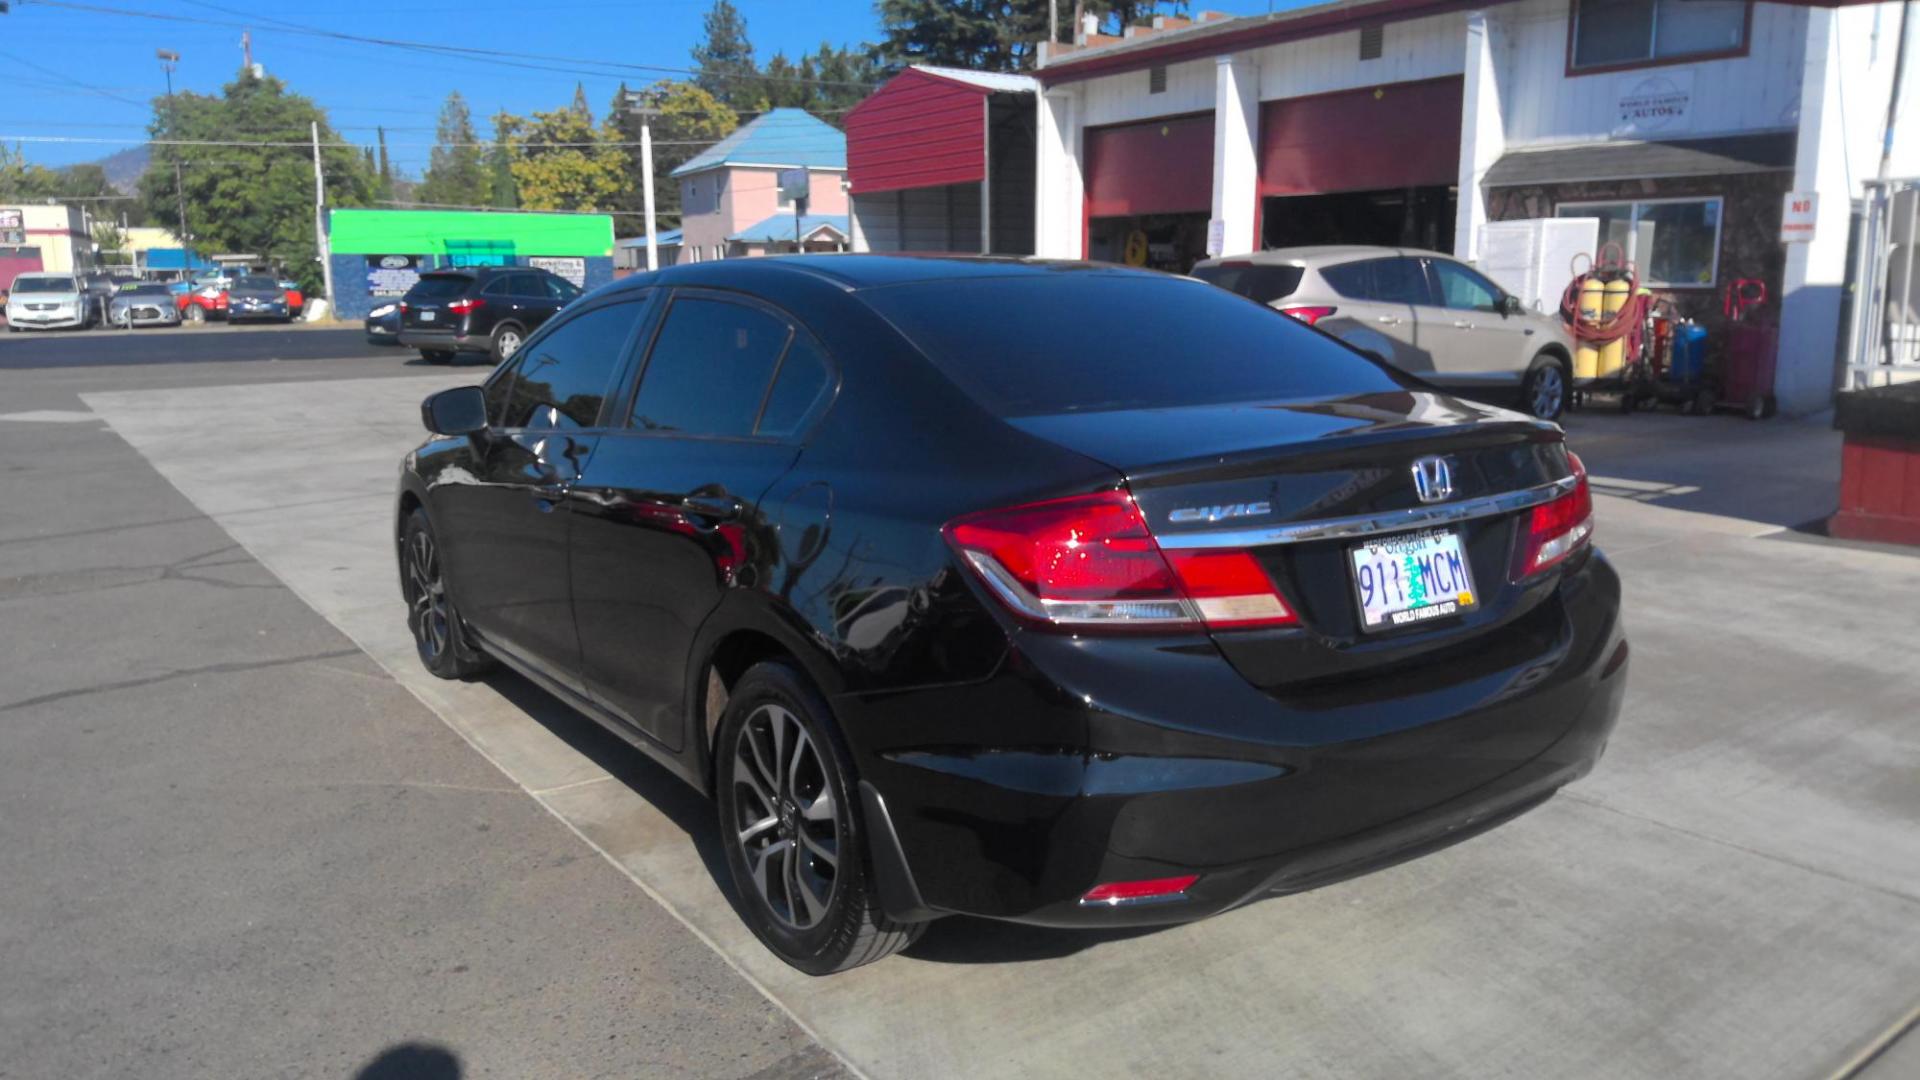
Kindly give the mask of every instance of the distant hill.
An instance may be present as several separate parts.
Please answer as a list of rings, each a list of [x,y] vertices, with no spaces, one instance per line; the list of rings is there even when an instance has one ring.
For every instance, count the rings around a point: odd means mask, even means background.
[[[93,162],[102,168],[109,183],[121,194],[135,194],[140,178],[149,167],[150,153],[147,145],[140,145],[111,155]]]

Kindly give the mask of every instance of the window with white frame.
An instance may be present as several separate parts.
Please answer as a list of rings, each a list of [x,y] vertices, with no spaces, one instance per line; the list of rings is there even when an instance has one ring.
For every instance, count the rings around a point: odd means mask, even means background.
[[[1616,244],[1626,259],[1634,264],[1643,285],[1670,288],[1702,288],[1716,285],[1723,202],[1719,196],[1610,202],[1559,203],[1555,215],[1562,218],[1590,217],[1599,219],[1598,245],[1603,249]]]
[[[1748,0],[1576,0],[1571,61],[1572,69],[1648,63],[1693,56],[1737,51],[1746,44]]]

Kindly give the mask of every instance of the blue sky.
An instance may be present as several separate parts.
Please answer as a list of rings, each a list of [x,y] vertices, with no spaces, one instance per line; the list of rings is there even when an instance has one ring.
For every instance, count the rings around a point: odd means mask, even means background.
[[[215,92],[241,65],[241,27],[165,21],[53,7],[25,0],[0,18],[0,137],[42,134],[113,141],[109,143],[24,144],[29,160],[54,165],[94,160],[142,141],[150,98],[164,91],[164,77],[153,51],[162,47],[182,54],[174,85],[199,92]],[[227,11],[244,11],[329,30],[441,44],[685,68],[711,0],[360,0],[335,0],[307,5],[237,0],[161,3],[154,0],[77,0],[91,5],[233,23],[248,21]],[[616,90],[621,78],[527,70],[278,32],[259,21],[251,26],[254,58],[296,91],[316,98],[348,140],[373,142],[375,125],[386,125],[392,154],[401,170],[417,176],[428,155],[429,144],[438,108],[450,90],[459,89],[479,117],[503,107],[519,114],[569,102],[576,82],[583,82],[597,117]],[[824,40],[837,45],[872,41],[879,33],[871,0],[734,0],[745,16],[757,57],[812,51]],[[1218,0],[1193,7],[1242,14],[1268,11],[1268,0]],[[647,82],[645,73],[631,74],[632,84]]]

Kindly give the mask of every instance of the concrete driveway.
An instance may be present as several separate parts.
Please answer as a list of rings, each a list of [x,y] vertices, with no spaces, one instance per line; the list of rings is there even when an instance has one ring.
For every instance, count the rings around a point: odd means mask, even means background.
[[[1243,909],[1202,924],[1131,936],[1044,932],[958,919],[941,921],[911,953],[833,979],[806,979],[766,955],[729,909],[707,806],[662,771],[511,675],[476,684],[444,684],[420,670],[405,631],[392,568],[390,506],[397,458],[419,439],[417,401],[431,390],[477,377],[470,371],[395,378],[84,395],[84,401],[173,485],[536,801],[660,902],[854,1069],[874,1077],[1101,1076],[1824,1077],[1848,1072],[1868,1048],[1910,1023],[1920,996],[1920,698],[1919,558],[1794,538],[1763,519],[1677,510],[1626,491],[1599,499],[1599,539],[1626,579],[1634,677],[1621,727],[1601,768],[1540,810],[1474,841],[1360,880]],[[1597,416],[1572,424],[1600,475],[1609,432]]]

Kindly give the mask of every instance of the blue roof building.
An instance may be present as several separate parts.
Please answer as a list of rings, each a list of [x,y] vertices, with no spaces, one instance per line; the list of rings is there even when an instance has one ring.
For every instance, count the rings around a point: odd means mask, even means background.
[[[841,131],[803,110],[784,108],[768,111],[672,171],[671,176],[681,187],[681,245],[676,261],[686,262],[804,250],[829,251],[846,249],[850,243],[845,185],[846,141]],[[798,169],[807,170],[809,186],[803,206],[780,191],[780,173]],[[795,215],[800,213],[801,241],[795,244]]]

